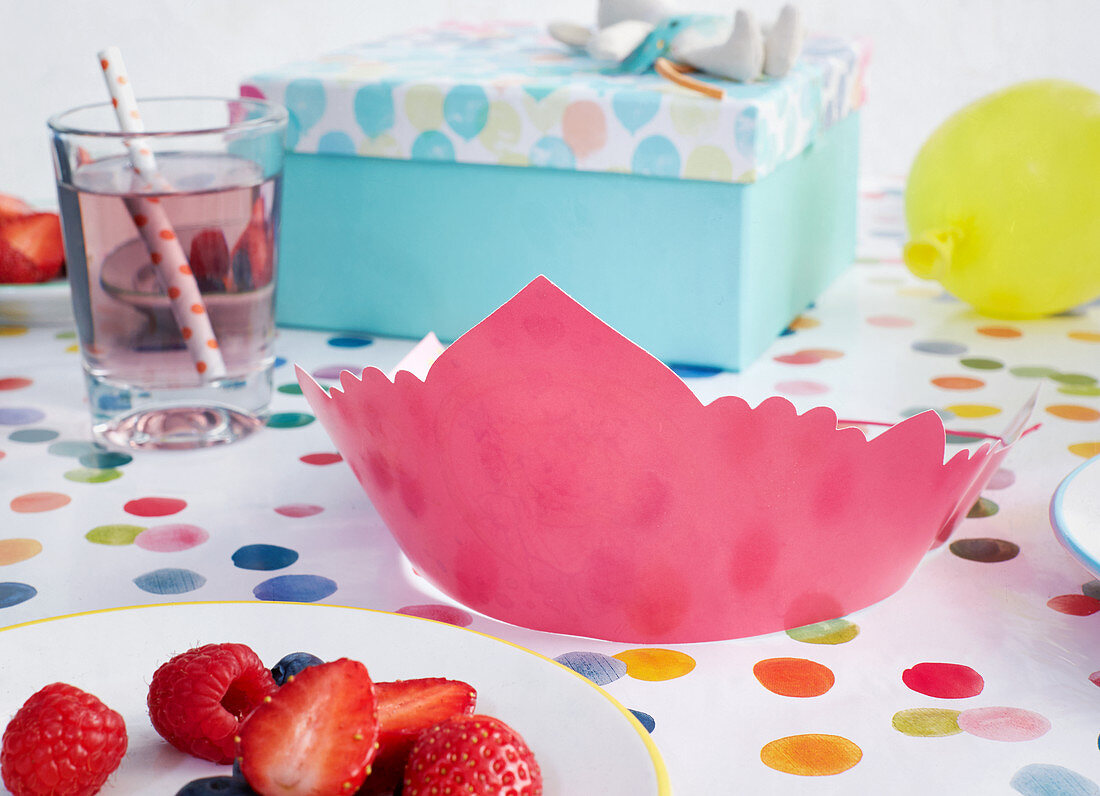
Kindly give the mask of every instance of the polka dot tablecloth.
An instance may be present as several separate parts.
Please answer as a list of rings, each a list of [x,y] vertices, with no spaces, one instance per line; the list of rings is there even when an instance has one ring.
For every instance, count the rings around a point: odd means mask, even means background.
[[[238,445],[189,453],[125,455],[91,445],[74,334],[69,329],[0,326],[0,625],[105,607],[191,600],[289,600],[363,606],[407,613],[465,626],[530,647],[589,677],[635,713],[660,747],[676,794],[1100,794],[1100,585],[1054,538],[1047,515],[1051,494],[1065,475],[1100,450],[1100,304],[1041,321],[1005,322],[979,316],[931,283],[913,279],[900,263],[901,203],[897,189],[877,186],[863,191],[861,245],[857,263],[793,323],[760,360],[740,374],[682,367],[677,371],[704,401],[734,393],[755,404],[772,394],[784,395],[803,410],[827,404],[843,418],[892,422],[927,408],[938,410],[951,431],[997,433],[1037,389],[1037,430],[1017,443],[949,544],[928,555],[901,592],[859,613],[787,632],[727,642],[656,647],[603,642],[526,631],[475,615],[434,592],[411,570],[301,395],[290,368],[297,362],[324,383],[369,364],[388,370],[411,348],[413,342],[280,329],[276,395],[266,430]],[[949,433],[950,446],[965,444],[969,437]]]

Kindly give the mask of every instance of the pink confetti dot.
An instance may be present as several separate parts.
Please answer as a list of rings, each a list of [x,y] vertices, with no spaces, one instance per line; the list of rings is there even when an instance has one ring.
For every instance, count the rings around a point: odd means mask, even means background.
[[[968,698],[980,694],[984,688],[984,680],[981,675],[969,666],[951,663],[923,662],[903,671],[902,679],[905,685],[916,692],[938,698],[951,699]]]
[[[775,356],[774,360],[785,364],[800,365],[816,364],[820,362],[822,358],[820,355],[811,352],[803,351],[790,354]]]
[[[185,500],[174,498],[152,497],[146,497],[128,501],[123,508],[127,513],[138,516],[149,517],[165,516],[177,513],[185,508],[187,504]]]
[[[829,387],[819,382],[804,380],[779,381],[775,386],[776,391],[783,394],[792,395],[819,395],[829,392]]]
[[[321,513],[324,509],[320,506],[309,504],[289,504],[277,507],[273,511],[283,516],[295,518],[302,518],[312,516]]]
[[[338,453],[314,453],[301,456],[299,460],[306,464],[315,465],[329,465],[342,461],[342,456]]]
[[[397,613],[405,615],[419,617],[462,627],[467,627],[472,623],[473,619],[472,615],[462,609],[442,604],[423,604],[406,606],[398,609]]]
[[[1064,614],[1075,616],[1088,616],[1100,611],[1100,600],[1083,594],[1068,594],[1057,596],[1048,600],[1047,606],[1054,610]]]
[[[1023,709],[999,706],[978,708],[961,712],[957,719],[959,727],[969,734],[989,740],[1012,742],[1033,740],[1043,735],[1051,729],[1051,722],[1042,715]]]
[[[148,528],[135,538],[135,544],[143,549],[155,552],[177,552],[193,548],[203,543],[209,539],[209,533],[200,527],[187,524],[167,524]]]
[[[883,328],[899,328],[910,327],[914,325],[914,320],[898,316],[888,315],[879,315],[866,318],[866,322],[871,325]]]

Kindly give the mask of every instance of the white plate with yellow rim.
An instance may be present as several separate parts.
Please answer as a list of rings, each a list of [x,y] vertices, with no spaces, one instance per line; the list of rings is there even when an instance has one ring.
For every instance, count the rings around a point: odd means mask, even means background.
[[[172,793],[194,778],[230,773],[229,768],[192,758],[173,749],[156,734],[149,721],[146,705],[148,682],[157,667],[177,653],[209,642],[247,643],[269,667],[290,651],[308,651],[328,661],[344,656],[363,662],[376,680],[439,676],[466,681],[478,691],[477,712],[497,716],[515,728],[533,749],[543,773],[546,796],[646,796],[671,794],[664,764],[649,734],[629,711],[589,680],[537,653],[490,636],[431,620],[371,610],[316,604],[254,602],[157,604],[77,614],[13,626],[0,632],[0,660],[4,665],[0,689],[0,716],[5,723],[31,694],[51,682],[64,681],[94,694],[124,717],[130,744],[125,759],[101,792],[105,794]]]
[[[1091,572],[1100,579],[1100,456],[1095,456],[1080,465],[1064,478],[1052,497],[1049,513],[1051,522],[1058,540]]]

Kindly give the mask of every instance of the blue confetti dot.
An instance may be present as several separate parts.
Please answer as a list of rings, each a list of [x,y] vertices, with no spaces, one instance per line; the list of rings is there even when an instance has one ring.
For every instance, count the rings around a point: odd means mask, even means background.
[[[232,558],[234,565],[241,569],[258,570],[275,570],[284,568],[296,562],[300,555],[294,550],[279,546],[264,544],[252,544],[243,546],[233,553]]]
[[[30,443],[36,443],[50,441],[59,437],[59,432],[49,429],[36,428],[34,429],[22,429],[14,431],[9,435],[8,439],[15,442]]]
[[[624,676],[628,670],[625,662],[603,654],[594,652],[576,651],[559,655],[554,660],[580,674],[600,686],[606,685]]]
[[[958,355],[967,352],[967,346],[959,343],[947,341],[925,340],[927,341],[915,341],[911,346],[913,350],[920,352],[939,355]]]
[[[92,443],[88,442],[68,440],[63,440],[52,444],[47,448],[47,452],[53,455],[76,458],[89,454],[106,451],[105,449]]]
[[[535,166],[562,169],[575,169],[575,164],[574,152],[562,138],[547,136],[534,143],[530,152],[530,162]]]
[[[654,135],[643,140],[635,150],[632,162],[632,171],[636,174],[648,176],[669,177],[678,177],[680,170],[680,156],[674,144],[664,136]]]
[[[696,366],[677,363],[669,363],[668,367],[675,373],[682,378],[706,378],[715,376],[723,372],[722,368],[703,366]]]
[[[0,585],[0,608],[4,608],[13,606],[29,600],[37,594],[37,590],[33,587],[27,584],[16,582],[2,582]]]
[[[355,96],[354,103],[354,111],[357,123],[368,137],[375,138],[393,127],[395,119],[394,106],[391,87],[387,85],[368,84],[359,89]]]
[[[203,586],[206,581],[205,577],[191,570],[176,568],[164,568],[151,571],[134,578],[133,582],[142,590],[150,593],[162,595],[180,594],[196,590]]]
[[[254,596],[259,600],[272,601],[315,602],[332,594],[338,589],[335,581],[325,577],[314,575],[283,575],[263,581],[253,589]]]
[[[342,336],[340,337],[334,337],[327,340],[327,344],[334,347],[347,348],[356,348],[365,347],[373,344],[374,340],[369,338],[351,337]]]
[[[354,144],[351,138],[345,133],[338,131],[330,131],[322,136],[318,143],[318,153],[348,156],[354,156],[356,153]]]
[[[131,462],[133,457],[125,453],[109,451],[100,451],[96,450],[80,455],[78,459],[79,463],[88,468],[95,469],[110,469],[126,465]]]
[[[274,361],[273,367],[280,367],[286,364],[287,360],[285,358],[277,356]]]
[[[902,416],[908,418],[930,410],[935,412],[944,422],[949,421],[955,418],[955,414],[947,410],[924,406],[917,406],[904,409],[901,413]]]
[[[453,161],[455,157],[453,144],[447,136],[438,130],[430,130],[422,133],[414,140],[411,150],[412,159],[447,161]]]
[[[634,134],[658,113],[661,98],[659,93],[651,91],[627,90],[616,92],[612,98],[612,107],[615,115],[625,128]]]
[[[45,413],[37,409],[26,407],[0,407],[0,425],[25,425],[37,422],[41,420],[45,417]]]
[[[473,85],[459,85],[451,89],[444,98],[443,111],[445,120],[452,129],[466,140],[470,140],[477,136],[485,126],[489,113],[489,100],[483,88]]]
[[[655,728],[655,721],[652,716],[644,712],[633,709],[629,710],[638,720],[646,730],[647,732],[652,733]]]
[[[304,132],[310,128],[319,121],[324,112],[326,104],[326,95],[324,85],[318,79],[299,79],[290,82],[287,86],[284,96],[284,102],[289,112],[297,123],[298,130]]]
[[[1029,764],[1020,769],[1011,779],[1010,784],[1014,789],[1025,796],[1100,796],[1100,786],[1095,782],[1069,769],[1054,764]]]

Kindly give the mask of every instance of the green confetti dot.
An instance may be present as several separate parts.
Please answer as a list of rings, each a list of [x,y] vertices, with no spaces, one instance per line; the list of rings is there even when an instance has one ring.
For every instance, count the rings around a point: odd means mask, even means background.
[[[277,387],[278,392],[291,395],[302,395],[302,388],[296,383],[287,383],[289,384],[284,384]]]
[[[267,421],[267,425],[272,428],[292,428],[304,426],[311,423],[315,420],[314,416],[306,413],[294,412],[287,412],[285,413],[277,413],[270,416]]]
[[[1086,396],[1091,397],[1100,396],[1100,386],[1078,385],[1066,385],[1058,388],[1058,392],[1064,394],[1078,396]]]
[[[845,619],[835,619],[787,630],[786,633],[791,639],[805,643],[835,645],[849,642],[859,634],[859,626]]]
[[[968,512],[967,518],[981,518],[993,516],[998,513],[999,507],[995,502],[983,497],[978,499]]]
[[[144,527],[126,524],[111,524],[96,527],[90,530],[85,536],[88,541],[96,544],[122,546],[132,544],[138,535],[147,528]]]
[[[60,331],[55,334],[55,339],[63,340],[72,339],[76,339],[76,332],[73,330],[68,330],[66,331]]]
[[[76,458],[87,454],[91,454],[104,451],[105,449],[89,442],[69,440],[62,440],[52,444],[47,448],[48,454],[65,457],[72,457]]]
[[[895,730],[907,735],[917,737],[942,737],[961,733],[962,730],[957,721],[961,711],[942,708],[914,708],[899,711],[892,717],[892,725]]]
[[[108,469],[124,466],[132,461],[132,456],[124,453],[104,450],[105,451],[94,451],[79,455],[78,462],[87,468]]]
[[[116,469],[110,468],[101,469],[99,468],[80,468],[64,472],[64,477],[69,480],[80,483],[105,483],[122,477],[122,472]]]
[[[1049,377],[1054,381],[1067,386],[1083,386],[1088,387],[1097,385],[1097,378],[1085,374],[1069,373],[1058,373]]]
[[[1052,368],[1039,366],[1021,366],[1010,368],[1009,371],[1012,375],[1022,378],[1036,378],[1051,377],[1058,375],[1058,371]]]
[[[960,360],[960,364],[971,369],[988,370],[997,370],[1004,367],[1003,363],[997,360],[982,358],[964,358]]]

